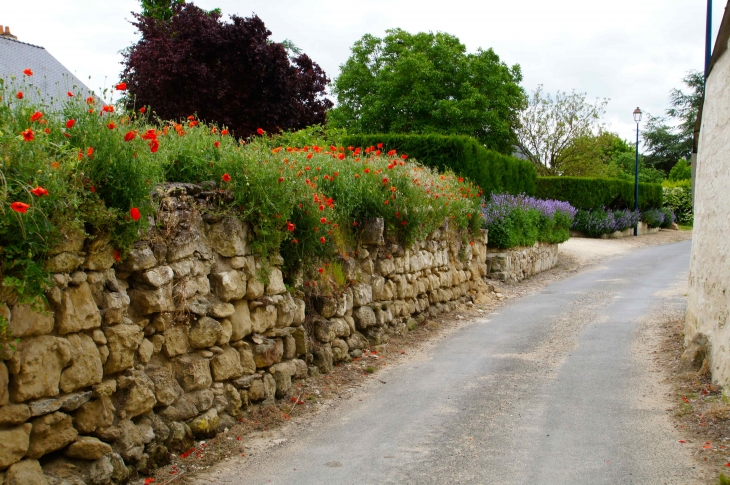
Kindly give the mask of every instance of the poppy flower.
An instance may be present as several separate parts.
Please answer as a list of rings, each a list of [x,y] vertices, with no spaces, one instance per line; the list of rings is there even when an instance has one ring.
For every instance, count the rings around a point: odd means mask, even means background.
[[[344,160],[345,156],[345,154],[344,153],[340,153],[338,156],[339,160]]]
[[[279,183],[281,183],[285,180],[284,177],[279,177],[278,180]]]
[[[375,155],[378,156],[382,153],[381,152],[380,150],[376,150]]]
[[[87,156],[91,158],[94,152],[94,148],[93,147],[89,147],[87,150]]]
[[[70,97],[74,97],[74,94],[73,93],[69,91],[68,93],[67,91],[67,96]]]
[[[258,135],[263,135],[265,133],[263,129],[262,128],[258,128],[256,131],[257,131]]]
[[[24,95],[23,95],[22,91],[18,91],[16,94],[16,98],[19,99],[23,99]]]
[[[389,179],[386,177],[382,179],[382,182],[384,185],[388,183]]]
[[[200,122],[193,120],[195,121],[190,121],[189,124],[190,127],[194,127],[200,124],[198,123]]]
[[[157,152],[159,148],[159,142],[155,139],[154,139],[149,142],[150,151],[153,153]]]
[[[228,135],[229,131],[230,130],[225,129],[223,130],[221,130],[221,135]]]
[[[117,249],[115,249],[114,252],[114,259],[118,262],[122,261],[121,260],[121,255],[119,250]]]
[[[49,134],[50,134],[51,131],[50,128],[45,128],[44,131],[44,133]]]
[[[108,129],[112,130],[116,128],[116,127],[115,123],[111,122],[110,123],[106,125]]]
[[[139,112],[143,114],[146,113],[146,109],[145,107],[141,107],[139,110]]]
[[[102,109],[103,112],[107,112],[110,113],[114,112],[114,107],[110,105],[104,105]]]
[[[45,188],[38,186],[37,187],[29,191],[35,196],[40,197],[45,195],[49,195],[49,193]]]
[[[130,131],[125,134],[124,139],[125,142],[128,142],[132,140],[136,137],[136,133],[134,131]]]
[[[391,150],[389,151],[388,152],[388,156],[392,156],[396,155],[397,151],[395,150]]]
[[[320,203],[319,208],[320,211],[324,211],[325,208],[323,204],[322,206]]]
[[[459,182],[463,182],[464,180],[464,178],[463,177],[459,177],[458,180]]]
[[[144,482],[144,485],[149,485],[154,482],[155,482],[155,479],[153,478],[146,478]]]
[[[28,208],[31,207],[29,206],[31,205],[20,202],[13,202],[11,205],[11,209],[19,213],[26,213]]]
[[[324,273],[324,268],[320,267],[318,270],[319,273],[322,274]],[[295,399],[296,401],[296,398],[292,398]]]
[[[86,103],[89,105],[93,104],[95,103],[95,99],[92,97],[87,97],[86,99]]]
[[[74,119],[70,119],[68,120],[67,120],[65,125],[67,129],[69,129],[73,127],[75,125],[76,121]]]
[[[324,217],[323,216],[320,220],[320,221],[322,224],[326,224],[327,223],[327,219]]]
[[[30,119],[31,122],[34,122],[42,118],[43,114],[41,112],[37,111],[35,112],[34,112]]]
[[[377,146],[378,149],[382,149],[383,145],[382,143],[378,143]]]
[[[295,229],[295,225],[293,223],[289,222],[287,222],[287,229],[289,232],[293,232]]]
[[[130,214],[131,218],[135,221],[137,221],[141,218],[141,214],[138,208],[134,207],[135,208],[130,209]]]
[[[320,237],[320,241],[321,243],[325,243],[326,241],[325,237],[321,236],[323,237]]]
[[[24,75],[28,76],[32,76],[33,75],[33,71],[31,69],[27,68],[23,70]]]
[[[27,129],[21,133],[24,139],[24,141],[29,142],[34,140],[35,136],[34,137],[34,132],[29,128]]]
[[[219,141],[215,141],[214,144],[214,145],[217,149],[218,147],[219,149],[220,143]]]
[[[231,180],[231,176],[227,173],[224,173],[222,176],[222,180],[225,182],[229,182]]]
[[[404,154],[402,154],[401,157],[401,159],[406,160],[408,157],[408,155]]]
[[[115,87],[115,89],[121,91],[125,91],[127,88],[127,84],[124,82],[119,82]]]

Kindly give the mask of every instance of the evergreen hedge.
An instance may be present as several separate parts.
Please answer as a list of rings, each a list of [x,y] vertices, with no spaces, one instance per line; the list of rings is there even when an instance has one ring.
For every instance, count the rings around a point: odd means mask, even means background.
[[[536,197],[543,199],[552,199],[566,201],[578,209],[587,210],[600,208],[621,209],[634,208],[634,182],[615,179],[571,177],[540,177],[537,181]],[[663,193],[662,186],[658,184],[639,183],[639,210],[657,209],[663,207]]]
[[[381,144],[383,153],[394,149],[415,159],[424,165],[436,168],[441,171],[450,170],[473,181],[487,194],[494,193],[502,193],[535,195],[537,173],[532,162],[501,154],[487,149],[476,140],[468,136],[446,135],[359,134],[344,136],[343,145],[364,148]]]

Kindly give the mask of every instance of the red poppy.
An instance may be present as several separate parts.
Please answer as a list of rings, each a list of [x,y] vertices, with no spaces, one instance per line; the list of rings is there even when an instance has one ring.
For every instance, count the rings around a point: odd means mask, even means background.
[[[320,237],[320,241],[321,243],[325,243],[326,241],[325,237],[321,236],[323,237]]]
[[[50,128],[45,128],[44,131],[44,133],[49,134],[50,134],[51,131]]]
[[[319,210],[322,211],[325,209],[324,205],[319,205]]]
[[[279,183],[281,183],[285,180],[284,177],[279,177],[278,180]]]
[[[319,273],[322,274],[324,273],[324,268],[320,267],[318,270]],[[295,399],[296,401],[296,398],[292,398]]]
[[[16,98],[19,99],[23,99],[23,95],[22,91],[18,91],[16,94]]]
[[[29,128],[27,129],[21,133],[24,139],[24,141],[29,142],[34,140],[35,136],[34,137],[34,132]]]
[[[13,202],[11,205],[11,209],[19,213],[26,213],[28,208],[31,207],[29,206],[31,205],[20,202]]]
[[[69,129],[73,127],[75,125],[76,121],[73,119],[68,119],[65,125],[67,129]]]
[[[114,107],[110,105],[104,105],[102,109],[103,112],[107,112],[110,113],[114,112]]]
[[[199,125],[199,122],[197,121],[190,121],[189,124],[190,127],[193,127]]]
[[[340,153],[338,156],[338,157],[340,160],[344,160],[345,156],[345,154],[344,153]]]
[[[149,142],[150,151],[153,153],[157,152],[159,148],[159,142],[155,139],[154,139]]]
[[[259,135],[263,135],[265,133],[263,129],[261,128],[259,128],[256,130]]]
[[[30,119],[31,122],[34,122],[42,118],[43,114],[41,112],[37,111],[35,112],[34,112]]]
[[[214,144],[214,145],[217,149],[220,145],[220,142],[219,141],[215,141]]]
[[[88,157],[92,157],[94,150],[94,148],[93,147],[89,147],[87,150],[87,155]]]
[[[23,70],[24,75],[28,76],[32,76],[33,75],[33,71],[31,69],[27,68]]]
[[[229,131],[230,130],[224,129],[222,130],[221,131],[221,135],[228,135]]]
[[[125,91],[127,88],[127,84],[124,82],[119,82],[115,87],[115,89],[121,91]]]
[[[463,182],[464,180],[464,178],[463,177],[459,177],[458,180],[459,182]]]
[[[49,195],[49,193],[45,188],[38,186],[37,187],[29,191],[35,196],[40,197],[45,195]]]
[[[110,123],[106,125],[108,129],[109,128],[111,130],[115,129],[116,127],[115,123],[111,122]]]
[[[118,262],[122,261],[121,260],[121,255],[119,250],[117,249],[115,249],[114,252],[114,259]]]
[[[156,139],[157,135],[156,131],[153,129],[149,129],[144,133],[146,134],[141,135],[141,138],[147,140],[152,140]]]
[[[222,180],[225,182],[229,182],[231,180],[231,176],[227,173],[224,173],[222,176]]]
[[[154,482],[155,482],[155,479],[153,478],[146,478],[144,482],[144,485],[149,485]]]
[[[86,102],[88,105],[95,104],[95,100],[94,97],[87,97],[86,100]]]
[[[381,152],[380,150],[376,150],[375,153],[376,156],[378,156],[382,153]]]
[[[324,217],[323,216],[320,220],[320,221],[322,224],[326,224],[327,223],[327,219]]]
[[[73,93],[69,91],[68,93],[67,91],[67,96],[70,97],[74,97],[74,94]]]
[[[382,149],[383,145],[382,143],[378,143],[377,146],[378,149]]]
[[[291,232],[293,232],[295,229],[295,225],[293,223],[289,222],[287,222],[287,230]]]
[[[141,214],[138,208],[134,207],[135,208],[130,209],[130,214],[131,218],[135,221],[137,221],[141,218]]]
[[[404,154],[402,154],[401,157],[401,159],[406,160],[408,157],[408,155]]]
[[[145,107],[141,107],[139,110],[139,112],[143,114],[146,113],[146,109]]]
[[[388,183],[389,179],[386,177],[382,179],[382,182],[384,185]]]
[[[128,142],[132,140],[136,137],[136,133],[134,131],[130,131],[125,134],[124,139],[125,142]]]

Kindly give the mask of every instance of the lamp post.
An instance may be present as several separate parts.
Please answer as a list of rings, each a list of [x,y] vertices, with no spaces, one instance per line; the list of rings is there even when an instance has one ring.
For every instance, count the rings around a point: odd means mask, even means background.
[[[639,207],[639,139],[639,123],[642,117],[642,113],[638,106],[633,112],[633,116],[637,126],[636,131],[636,147],[635,170],[635,211],[638,211]],[[637,220],[637,224],[634,228],[634,236],[638,236],[638,226],[639,222]]]

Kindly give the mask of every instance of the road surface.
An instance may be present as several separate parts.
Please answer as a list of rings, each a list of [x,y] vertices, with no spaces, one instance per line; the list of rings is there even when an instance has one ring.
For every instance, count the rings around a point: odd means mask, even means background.
[[[540,292],[508,303],[497,311],[449,335],[425,355],[377,374],[384,384],[375,379],[354,397],[327,410],[309,429],[258,456],[229,460],[211,470],[196,483],[267,484],[570,484],[629,484],[696,483],[694,466],[666,415],[656,375],[651,373],[646,355],[650,347],[643,339],[642,322],[683,306],[691,241],[646,248],[604,261],[598,266],[546,287]]]

